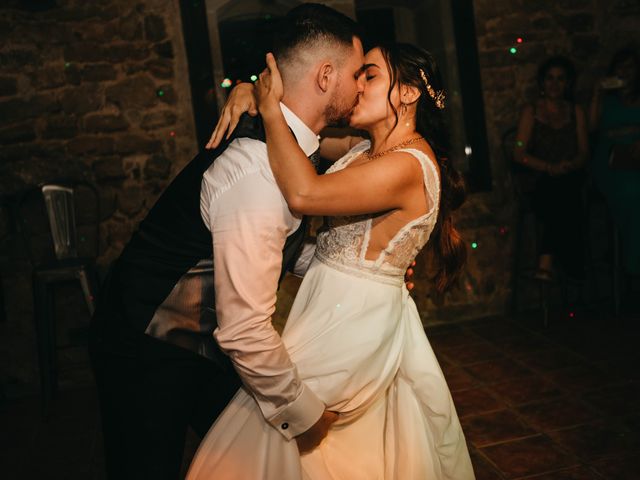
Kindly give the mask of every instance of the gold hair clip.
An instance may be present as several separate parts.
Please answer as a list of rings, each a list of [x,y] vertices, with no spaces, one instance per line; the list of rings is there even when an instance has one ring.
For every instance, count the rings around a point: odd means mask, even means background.
[[[426,89],[430,96],[434,100],[436,107],[443,110],[445,106],[444,101],[446,97],[444,90],[440,90],[436,92],[434,88],[430,84],[423,70],[419,69],[421,76],[425,84]]]

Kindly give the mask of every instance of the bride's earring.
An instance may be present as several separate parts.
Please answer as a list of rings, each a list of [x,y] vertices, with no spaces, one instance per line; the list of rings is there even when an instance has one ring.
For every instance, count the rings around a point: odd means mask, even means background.
[[[400,116],[402,117],[406,117],[407,112],[407,104],[403,103],[401,103],[400,110]],[[403,124],[407,127],[410,127],[411,125],[408,119],[406,118],[405,119],[405,124]]]

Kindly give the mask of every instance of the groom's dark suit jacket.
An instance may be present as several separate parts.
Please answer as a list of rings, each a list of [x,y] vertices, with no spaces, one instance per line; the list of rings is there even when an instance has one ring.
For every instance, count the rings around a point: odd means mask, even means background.
[[[186,296],[199,298],[200,311],[198,325],[178,332],[174,331],[160,339],[191,350],[217,361],[223,361],[222,354],[216,346],[212,333],[216,326],[215,317],[212,262],[213,245],[211,233],[202,220],[200,206],[200,197],[203,174],[235,138],[246,137],[263,141],[265,136],[261,118],[244,115],[231,138],[213,151],[204,151],[197,155],[176,177],[158,199],[111,268],[100,296],[94,318],[94,325],[103,348],[126,355],[136,349],[136,339],[147,330],[151,321],[158,322],[157,311],[183,277],[196,274],[203,276],[201,282],[183,282],[186,286],[197,285],[199,290],[183,292]],[[292,266],[305,236],[305,221],[299,229],[288,237],[283,252],[282,274]]]

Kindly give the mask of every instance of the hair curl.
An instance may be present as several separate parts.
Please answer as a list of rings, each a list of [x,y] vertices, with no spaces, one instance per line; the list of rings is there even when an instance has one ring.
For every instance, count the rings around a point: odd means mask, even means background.
[[[449,138],[443,109],[438,107],[434,98],[429,93],[419,70],[424,72],[432,88],[437,92],[444,89],[439,70],[433,56],[427,51],[409,44],[397,43],[378,46],[385,58],[390,76],[390,85],[388,93],[388,101],[396,116],[395,126],[398,122],[398,114],[391,101],[392,92],[397,84],[416,87],[422,93],[417,101],[416,120],[416,131],[425,138],[435,153],[440,172],[440,188],[441,196],[437,222],[429,240],[427,247],[433,255],[435,270],[433,281],[438,292],[443,293],[454,285],[460,276],[466,262],[467,250],[460,234],[454,226],[452,212],[459,208],[465,200],[465,184],[462,176],[449,161]]]

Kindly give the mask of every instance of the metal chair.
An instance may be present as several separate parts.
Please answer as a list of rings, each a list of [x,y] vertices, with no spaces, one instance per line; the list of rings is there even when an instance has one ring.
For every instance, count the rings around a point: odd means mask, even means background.
[[[33,269],[33,280],[34,312],[41,385],[43,414],[47,414],[51,399],[57,390],[58,383],[56,325],[54,314],[54,284],[76,280],[81,288],[89,314],[93,314],[99,282],[95,262],[98,253],[100,208],[97,190],[89,183],[76,181],[45,184],[26,192],[20,200],[18,207],[21,234]]]

